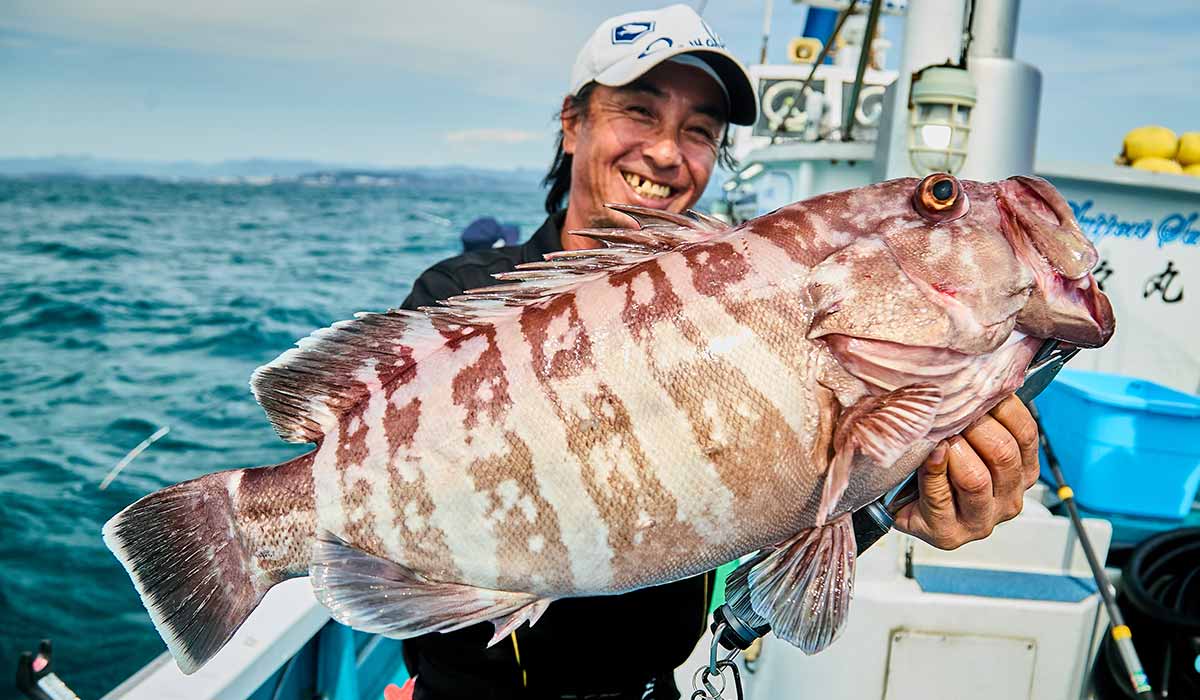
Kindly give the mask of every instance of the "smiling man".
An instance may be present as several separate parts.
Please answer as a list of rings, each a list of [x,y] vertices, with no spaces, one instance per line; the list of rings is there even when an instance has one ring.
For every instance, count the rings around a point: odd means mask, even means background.
[[[697,203],[717,163],[725,158],[728,124],[752,124],[756,117],[756,97],[748,75],[711,29],[688,6],[676,5],[661,10],[630,13],[604,21],[579,53],[561,109],[561,132],[554,161],[546,178],[548,219],[524,245],[474,251],[436,264],[418,278],[403,308],[425,307],[469,289],[498,283],[492,276],[555,251],[596,247],[597,241],[571,232],[594,227],[632,227],[634,221],[605,207],[605,203],[622,203],[683,212]],[[448,633],[427,635],[404,643],[409,672],[416,676],[415,700],[506,698],[679,698],[672,671],[686,659],[705,630],[715,576],[709,574],[616,596],[562,599],[553,603],[534,627],[523,626],[498,645],[486,647],[494,629],[487,623]],[[995,524],[1018,514],[1024,490],[1037,479],[1036,432],[1031,418],[1019,401],[1009,398],[988,417],[951,441],[940,462],[925,464],[920,471],[922,498],[899,514],[898,527],[947,549],[987,535]]]

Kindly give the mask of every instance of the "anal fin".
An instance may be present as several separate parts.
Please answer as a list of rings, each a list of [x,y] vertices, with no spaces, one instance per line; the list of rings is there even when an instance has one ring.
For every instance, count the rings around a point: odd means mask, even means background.
[[[805,530],[779,546],[764,559],[750,569],[747,579],[751,607],[756,614],[769,622],[775,635],[811,655],[821,651],[834,641],[844,626],[853,592],[856,547],[850,513],[846,513],[823,526]]]
[[[833,440],[834,452],[827,469],[816,521],[817,526],[823,525],[836,507],[849,482],[850,469],[857,453],[867,455],[878,467],[888,467],[897,460],[918,440],[929,433],[943,398],[941,390],[935,385],[922,383],[902,387],[882,395],[862,398],[840,416]]]
[[[462,584],[432,581],[402,565],[355,548],[331,533],[323,532],[318,537],[310,570],[312,585],[316,596],[338,622],[360,630],[400,639],[433,632],[448,632],[485,621],[495,621],[498,635],[491,643],[497,641],[525,621],[536,621],[550,601],[529,593],[495,590]]]
[[[513,632],[524,622],[528,621],[532,628],[553,600],[545,598],[540,598],[510,614],[503,617],[491,620],[495,628],[494,635],[488,643],[489,648]]]

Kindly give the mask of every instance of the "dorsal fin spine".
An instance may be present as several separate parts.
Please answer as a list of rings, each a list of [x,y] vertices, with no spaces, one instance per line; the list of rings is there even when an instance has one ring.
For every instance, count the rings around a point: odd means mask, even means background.
[[[542,261],[518,265],[515,271],[494,275],[502,284],[471,290],[418,311],[392,310],[382,313],[361,312],[309,335],[274,361],[255,370],[251,382],[252,391],[282,439],[294,442],[317,442],[336,425],[343,411],[365,399],[372,386],[388,385],[445,344],[443,333],[457,325],[467,334],[518,314],[523,308],[571,290],[584,283],[624,270],[685,245],[709,240],[729,229],[715,220],[692,212],[686,215],[629,205],[608,205],[613,209],[634,217],[641,229],[586,229],[572,232],[595,238],[605,244],[602,248],[553,252]],[[370,385],[362,380],[360,371],[370,369]]]

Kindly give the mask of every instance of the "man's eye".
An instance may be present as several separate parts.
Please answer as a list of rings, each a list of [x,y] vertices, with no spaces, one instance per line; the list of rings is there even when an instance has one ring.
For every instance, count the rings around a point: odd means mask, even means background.
[[[653,116],[650,110],[644,107],[637,105],[631,105],[626,109],[630,112],[640,116],[649,117]]]

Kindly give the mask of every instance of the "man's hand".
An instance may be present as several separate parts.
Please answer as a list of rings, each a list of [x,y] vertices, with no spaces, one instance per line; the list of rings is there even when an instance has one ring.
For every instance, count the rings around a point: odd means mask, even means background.
[[[1039,472],[1037,426],[1027,408],[1014,396],[1009,396],[961,434],[940,443],[918,471],[920,499],[901,508],[896,517],[895,527],[942,549],[954,549],[966,543],[987,537],[998,523],[1006,521],[1021,513],[1024,492],[1037,481]]]

